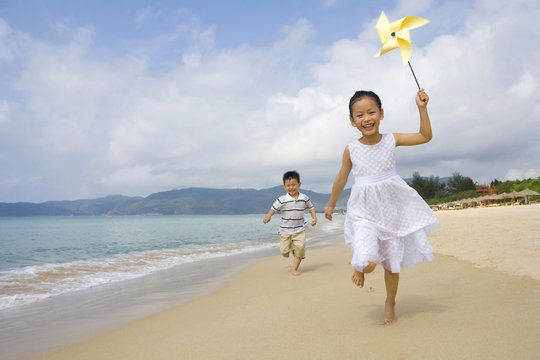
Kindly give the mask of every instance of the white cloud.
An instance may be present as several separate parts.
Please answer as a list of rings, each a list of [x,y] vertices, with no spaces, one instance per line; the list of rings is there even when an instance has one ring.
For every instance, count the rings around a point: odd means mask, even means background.
[[[192,51],[196,51],[202,53],[207,53],[214,50],[215,48],[214,28],[211,27],[203,31],[199,31],[194,28],[191,32],[191,45]]]
[[[311,24],[306,19],[301,19],[293,26],[286,26],[281,30],[284,32],[285,36],[277,41],[273,45],[273,51],[284,54],[286,53],[291,54],[296,54],[302,51],[315,34],[315,32]]]
[[[21,175],[13,164],[5,178],[28,178],[39,172],[41,178],[34,182],[62,198],[60,182],[76,197],[77,188],[89,196],[100,196],[115,193],[142,195],[157,191],[192,186],[223,187],[268,187],[278,184],[283,171],[294,168],[301,172],[305,188],[328,192],[339,167],[344,145],[360,136],[348,121],[348,100],[355,90],[372,89],[381,96],[386,116],[381,126],[383,132],[409,132],[418,129],[418,117],[414,100],[416,85],[409,69],[402,66],[397,50],[378,58],[372,57],[381,47],[373,26],[376,18],[354,38],[337,41],[326,49],[315,44],[317,29],[305,18],[282,30],[282,36],[267,48],[243,47],[220,49],[214,40],[219,27],[208,26],[203,31],[195,18],[159,38],[154,46],[163,46],[179,36],[189,34],[189,45],[179,50],[177,59],[160,68],[151,56],[155,48],[137,47],[136,53],[113,59],[96,56],[93,27],[77,28],[70,39],[62,44],[45,43],[31,38],[18,42],[16,56],[22,70],[18,73],[16,90],[22,94],[15,107],[6,101],[0,102],[0,121],[10,142],[1,159],[3,165],[9,150],[31,173]],[[534,98],[540,76],[540,58],[535,47],[525,46],[539,42],[534,15],[540,9],[537,4],[478,1],[474,10],[466,12],[464,26],[429,39],[423,46],[414,44],[411,62],[420,82],[432,97],[429,106],[435,137],[428,145],[398,149],[398,171],[407,178],[416,169],[424,175],[448,176],[456,170],[476,180],[506,177],[538,176],[540,168],[529,160],[540,152],[536,134],[540,133],[540,107]],[[437,2],[425,1],[410,7],[410,2],[400,2],[397,7],[406,15],[420,12],[426,17],[439,10]],[[3,35],[0,20],[0,51],[13,48],[13,36]],[[411,35],[422,39],[437,25],[432,22]]]
[[[422,84],[432,97],[430,108],[436,138],[428,145],[411,149],[399,150],[403,165],[400,169],[405,176],[418,169],[444,177],[455,171],[468,171],[467,175],[478,177],[501,177],[501,169],[494,164],[506,164],[512,150],[512,157],[530,157],[539,146],[528,147],[529,143],[538,143],[526,134],[533,129],[534,134],[540,130],[538,119],[538,105],[534,102],[527,102],[538,83],[539,58],[535,49],[527,49],[525,58],[519,61],[513,61],[511,69],[506,62],[516,57],[510,55],[521,47],[518,34],[513,32],[513,28],[520,28],[520,33],[532,33],[534,26],[533,10],[523,7],[505,3],[496,4],[497,11],[488,11],[492,3],[479,3],[478,12],[470,14],[466,28],[454,35],[447,35],[436,38],[424,48],[418,47],[414,49],[412,61]],[[407,68],[398,67],[398,51],[377,59],[371,59],[379,45],[372,38],[372,29],[366,29],[359,37],[358,41],[339,41],[328,51],[328,63],[317,65],[312,69],[317,86],[338,97],[348,98],[356,88],[373,89],[381,95],[386,108],[386,117],[382,126],[384,131],[414,131],[418,125],[414,101],[413,79]],[[303,109],[298,107],[305,92],[309,92],[312,87],[306,87],[288,101],[291,115],[305,112],[304,108],[316,109],[316,101],[307,101]],[[321,127],[317,129],[326,134],[334,133],[323,144],[344,138],[337,135],[338,129]],[[323,110],[317,113],[324,117],[331,114]],[[485,17],[486,10],[492,17]],[[330,160],[324,157],[320,161]]]
[[[540,176],[540,171],[537,169],[512,169],[505,175],[504,179],[507,180],[519,180],[523,179],[536,178]]]
[[[510,96],[524,100],[530,99],[536,92],[538,85],[537,80],[528,70],[524,70],[522,75],[515,83],[511,85],[508,91]]]
[[[188,67],[196,68],[200,66],[201,62],[201,54],[197,53],[189,53],[182,56],[182,63]]]

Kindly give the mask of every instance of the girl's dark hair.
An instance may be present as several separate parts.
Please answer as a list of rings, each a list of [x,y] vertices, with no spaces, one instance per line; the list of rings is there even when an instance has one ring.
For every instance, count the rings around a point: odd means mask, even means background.
[[[352,97],[351,98],[349,104],[349,108],[350,116],[352,116],[352,107],[354,103],[364,97],[371,97],[376,103],[380,111],[381,108],[382,110],[382,105],[381,101],[379,97],[375,92],[362,90],[360,91],[356,91]]]
[[[285,181],[291,179],[296,179],[299,184],[300,182],[300,176],[298,172],[294,171],[287,171],[283,176],[283,182],[285,185]]]

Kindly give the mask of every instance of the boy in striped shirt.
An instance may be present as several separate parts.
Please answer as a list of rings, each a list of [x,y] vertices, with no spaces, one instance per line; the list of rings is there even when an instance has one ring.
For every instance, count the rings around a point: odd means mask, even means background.
[[[308,209],[312,217],[312,226],[316,225],[317,221],[315,209],[311,201],[308,196],[299,192],[301,184],[298,172],[294,171],[288,171],[283,176],[284,187],[288,194],[280,196],[274,203],[266,216],[263,220],[265,224],[269,222],[274,213],[279,212],[282,214],[279,232],[280,236],[280,251],[283,257],[289,257],[289,253],[292,252],[294,257],[293,263],[292,274],[296,276],[301,275],[298,269],[301,262],[305,257],[305,229],[304,212]]]

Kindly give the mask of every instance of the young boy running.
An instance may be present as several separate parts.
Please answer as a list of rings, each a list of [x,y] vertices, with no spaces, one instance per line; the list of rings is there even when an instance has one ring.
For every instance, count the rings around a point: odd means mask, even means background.
[[[305,229],[304,212],[308,209],[312,217],[312,226],[316,225],[317,221],[315,209],[311,201],[308,196],[299,192],[301,184],[298,172],[294,171],[288,171],[283,176],[283,185],[288,194],[280,196],[274,203],[266,216],[263,220],[265,224],[269,222],[272,216],[277,212],[281,212],[281,223],[279,231],[280,237],[280,251],[283,257],[288,257],[291,251],[294,257],[293,263],[292,274],[296,276],[301,275],[298,269],[301,262],[305,257]]]

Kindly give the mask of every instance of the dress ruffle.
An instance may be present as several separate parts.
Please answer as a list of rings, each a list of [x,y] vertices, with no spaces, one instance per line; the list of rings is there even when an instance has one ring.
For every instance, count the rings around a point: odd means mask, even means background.
[[[425,230],[420,230],[405,237],[385,240],[379,240],[375,235],[361,241],[355,241],[351,242],[351,250],[353,255],[351,261],[351,265],[360,272],[367,266],[369,261],[383,265],[384,268],[394,273],[399,273],[400,269],[404,269],[418,264],[424,261],[430,261],[434,259],[433,250],[428,240]]]

